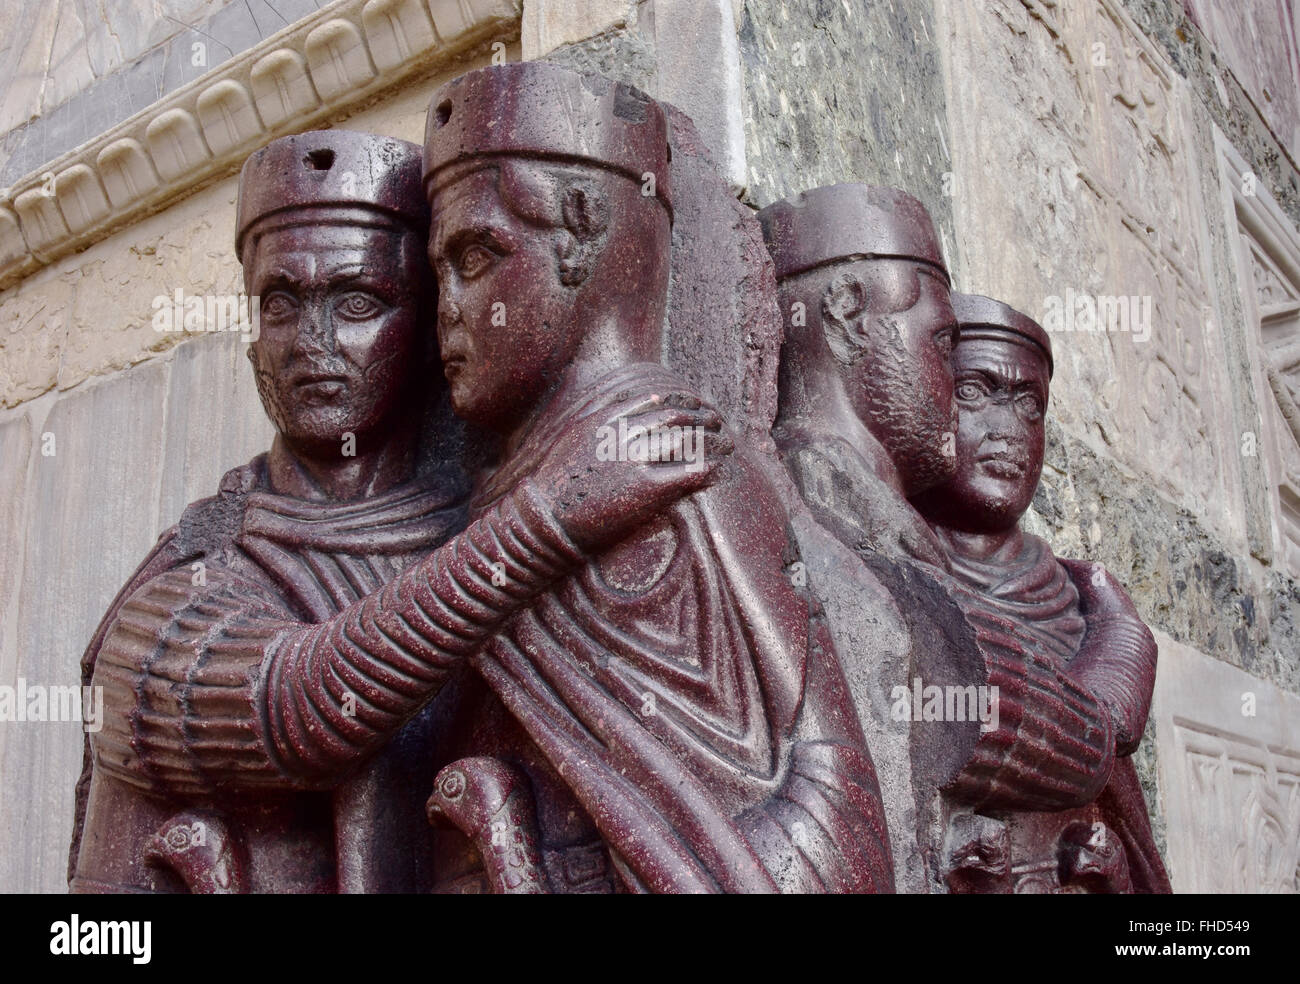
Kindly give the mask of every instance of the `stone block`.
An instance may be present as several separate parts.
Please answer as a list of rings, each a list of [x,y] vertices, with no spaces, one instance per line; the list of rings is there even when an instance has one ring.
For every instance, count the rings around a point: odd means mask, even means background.
[[[250,364],[246,358],[247,344],[238,333],[213,335],[192,339],[177,347],[172,364],[166,409],[158,520],[164,527],[177,521],[188,503],[215,494],[223,473],[268,449],[275,431],[261,408]]]
[[[555,2],[551,0],[530,0],[525,4],[521,29],[521,42],[525,61],[537,59],[560,47],[587,39],[612,29],[623,27],[628,23],[631,5],[628,0],[588,0],[582,3]],[[431,0],[438,20],[437,7],[452,6],[443,0]],[[439,20],[439,34],[446,35]]]
[[[9,685],[80,686],[80,657],[108,603],[156,540],[158,488],[168,366],[155,362],[62,397],[51,410],[41,430],[53,436],[54,455],[34,454],[28,487],[27,556],[19,604],[18,650],[13,678],[2,682]],[[1,723],[6,730],[2,768],[6,790],[23,790],[22,795],[0,796],[0,890],[63,892],[72,820],[74,784],[80,772],[84,734],[80,721]]]
[[[56,385],[59,368],[66,341],[74,294],[67,278],[39,272],[14,289],[0,296],[0,390],[0,404],[13,406],[46,392]]]
[[[657,69],[655,97],[679,107],[694,121],[717,165],[737,193],[744,189],[746,178],[742,83],[736,27],[731,0],[657,0],[655,7],[655,49]]]
[[[1167,861],[1174,890],[1183,893],[1294,893],[1300,890],[1300,698],[1256,677],[1157,633],[1160,653],[1152,715],[1156,723],[1158,783],[1166,817]]]
[[[31,420],[29,413],[21,412],[0,422],[0,682],[7,681],[14,675],[15,641],[18,590],[22,580],[25,549],[24,535],[28,503],[26,489],[32,446]],[[3,731],[0,729],[0,748],[3,743]]]

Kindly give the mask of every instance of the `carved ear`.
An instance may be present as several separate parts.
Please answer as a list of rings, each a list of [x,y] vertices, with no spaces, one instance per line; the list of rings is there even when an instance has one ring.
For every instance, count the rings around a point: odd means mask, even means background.
[[[850,364],[860,357],[866,338],[861,325],[862,316],[868,307],[869,293],[867,287],[859,277],[852,273],[844,272],[832,279],[823,292],[822,301],[823,331],[829,346],[836,359],[845,364]]]
[[[867,306],[867,287],[855,274],[845,272],[838,275],[828,284],[823,294],[822,305],[824,317],[840,322],[847,322],[856,319]]]
[[[567,286],[577,286],[583,283],[591,273],[607,240],[608,230],[608,204],[603,194],[589,181],[582,180],[569,183],[564,189],[561,203],[564,225],[569,234],[559,249],[561,283]]]

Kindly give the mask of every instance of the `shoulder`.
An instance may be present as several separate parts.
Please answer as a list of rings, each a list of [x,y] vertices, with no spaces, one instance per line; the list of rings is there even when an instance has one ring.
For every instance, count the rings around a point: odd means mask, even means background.
[[[82,660],[83,674],[88,681],[105,636],[116,620],[125,602],[150,581],[199,557],[212,553],[220,542],[229,540],[237,528],[245,494],[257,487],[264,457],[260,455],[249,463],[230,470],[223,477],[216,495],[195,501],[186,507],[177,523],[162,533],[157,542],[113,599],[89,644]]]
[[[1133,601],[1122,583],[1101,562],[1058,558],[1058,562],[1077,589],[1084,614],[1090,617],[1123,615],[1141,622]]]

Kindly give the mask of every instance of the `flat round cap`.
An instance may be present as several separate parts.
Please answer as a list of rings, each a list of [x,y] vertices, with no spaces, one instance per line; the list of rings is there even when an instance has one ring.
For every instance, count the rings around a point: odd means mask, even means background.
[[[519,62],[480,68],[448,82],[434,92],[427,117],[423,164],[426,194],[431,198],[447,168],[482,157],[513,156],[587,164],[615,171],[647,186],[646,177],[652,175],[655,194],[672,215],[669,173],[670,154],[665,113],[653,99],[634,87],[602,77],[582,74],[547,62]]]
[[[236,219],[236,254],[241,260],[246,235],[257,222],[295,209],[311,207],[367,207],[386,214],[428,236],[429,210],[420,185],[421,147],[407,141],[348,130],[322,130],[288,136],[273,141],[250,156],[241,170]]]
[[[1054,370],[1050,336],[1037,322],[1003,302],[980,295],[955,293],[951,293],[951,301],[959,326],[958,344],[969,339],[994,337],[1010,335],[1036,346],[1046,358],[1050,378]]]
[[[818,187],[764,208],[757,214],[780,280],[826,264],[853,259],[890,258],[909,259],[930,264],[949,277],[932,219],[920,201],[899,189],[852,183]]]

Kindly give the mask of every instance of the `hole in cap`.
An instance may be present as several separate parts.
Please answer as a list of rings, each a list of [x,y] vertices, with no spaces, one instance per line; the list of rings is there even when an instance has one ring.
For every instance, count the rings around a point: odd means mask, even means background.
[[[438,105],[435,111],[436,126],[439,128],[443,127],[449,120],[452,110],[452,103],[448,98]]]
[[[617,118],[633,123],[642,123],[646,121],[650,99],[646,94],[624,83],[616,83],[613,112]]]
[[[328,148],[312,150],[303,158],[304,169],[322,171],[330,170],[334,164],[335,154],[333,150]]]

